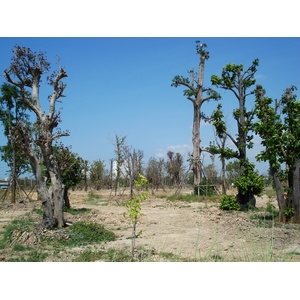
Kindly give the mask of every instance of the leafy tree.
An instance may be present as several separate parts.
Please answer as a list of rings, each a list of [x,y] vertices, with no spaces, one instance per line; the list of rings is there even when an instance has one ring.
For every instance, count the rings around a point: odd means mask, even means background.
[[[7,138],[7,144],[1,147],[0,148],[0,152],[2,152],[1,159],[7,163],[11,170],[10,173],[12,187],[11,188],[12,194],[11,202],[15,204],[16,188],[16,183],[19,176],[29,170],[29,162],[27,158],[22,155],[21,146],[20,141],[16,138],[14,134],[16,129],[16,125],[19,121],[28,122],[29,118],[28,111],[28,107],[19,100],[20,96],[20,91],[16,88],[18,87],[5,83],[1,86],[0,109],[0,120],[4,127],[4,134]]]
[[[99,159],[93,162],[90,167],[90,179],[91,181],[95,186],[97,190],[103,188],[105,173],[105,163]]]
[[[83,159],[76,154],[71,151],[71,147],[67,147],[62,144],[58,144],[53,147],[55,159],[57,162],[60,170],[62,182],[64,185],[64,203],[65,207],[70,208],[70,202],[68,194],[69,189],[76,186],[80,181],[84,179],[84,171],[85,165]]]
[[[237,138],[233,137],[227,130],[222,109],[221,103],[219,103],[217,108],[213,113],[212,118],[212,122],[215,127],[218,137],[222,138],[226,135],[232,142],[235,145],[236,149],[211,147],[208,149],[213,153],[218,154],[227,159],[235,158],[239,160],[240,166],[240,172],[243,177],[250,175],[255,177],[255,182],[259,183],[258,175],[257,172],[252,172],[252,167],[247,158],[247,149],[252,148],[253,144],[252,140],[254,136],[251,134],[254,112],[246,110],[246,98],[254,93],[254,91],[248,89],[255,84],[254,74],[255,75],[259,61],[255,59],[249,68],[244,70],[244,65],[228,64],[223,68],[221,76],[213,75],[211,77],[212,84],[222,89],[231,91],[238,102],[238,108],[233,111],[233,116],[237,123]],[[250,183],[251,181],[246,180],[250,184],[249,188],[249,192],[245,192],[245,186],[238,190],[237,198],[241,205],[241,209],[247,209],[248,205],[253,205],[254,195],[250,191],[254,191]],[[258,185],[255,191],[261,190]]]
[[[160,186],[164,186],[163,182],[164,178],[165,162],[163,158],[158,159],[151,157],[148,162],[148,164],[146,170],[146,175],[149,182],[151,184],[156,188],[157,191]]]
[[[147,196],[148,192],[144,191],[139,195],[139,196],[133,199],[128,200],[125,204],[127,208],[127,212],[124,213],[124,216],[128,216],[129,217],[131,221],[133,226],[132,231],[132,240],[131,249],[132,261],[134,258],[135,238],[137,237],[136,230],[136,226],[140,217],[144,215],[141,211],[141,203],[142,201],[147,199]],[[148,185],[148,181],[145,176],[141,175],[139,175],[139,179],[135,181],[134,182],[135,186],[138,187],[147,187]]]
[[[12,61],[9,68],[4,71],[4,76],[8,82],[14,85],[18,90],[21,97],[18,99],[35,114],[36,118],[34,135],[31,129],[26,123],[21,121],[17,123],[16,130],[17,137],[22,145],[22,150],[24,154],[29,160],[37,182],[37,189],[43,205],[43,217],[42,226],[49,228],[57,227],[62,227],[65,225],[63,208],[64,204],[64,186],[62,182],[59,166],[54,157],[53,152],[53,142],[62,136],[68,135],[57,128],[59,123],[61,122],[60,113],[56,108],[57,100],[64,96],[63,93],[66,86],[61,80],[67,76],[66,71],[60,67],[55,71],[50,74],[47,78],[48,84],[53,87],[52,94],[48,97],[49,109],[47,113],[42,109],[39,92],[41,85],[42,76],[50,71],[50,64],[46,59],[45,54],[41,52],[37,53],[28,48],[17,46],[13,49],[13,54]],[[51,183],[50,187],[48,188],[43,174],[42,165],[46,167]],[[30,97],[27,95],[30,91]]]
[[[262,139],[262,145],[266,148],[256,157],[260,161],[269,161],[270,173],[272,177],[276,191],[279,208],[279,221],[300,223],[300,101],[296,99],[294,92],[297,88],[293,86],[286,89],[279,103],[275,102],[275,107],[272,99],[265,96],[265,91],[260,84],[256,89],[256,114],[259,120],[254,125],[254,130]],[[287,181],[287,187],[285,191],[284,186]]]
[[[193,172],[194,176],[194,184],[199,186],[201,179],[201,162],[200,158],[201,154],[200,141],[200,121],[203,114],[201,110],[204,102],[211,100],[216,100],[221,98],[218,93],[210,88],[204,88],[204,72],[205,62],[209,57],[209,52],[204,49],[208,46],[205,44],[200,44],[200,41],[197,41],[196,52],[199,56],[200,59],[198,71],[198,78],[194,78],[196,74],[193,69],[189,72],[191,77],[190,79],[182,76],[175,76],[171,85],[172,86],[176,87],[180,86],[187,87],[187,89],[183,91],[184,96],[190,101],[192,102],[194,111],[193,124],[193,136],[192,140],[193,144],[193,152],[191,162]]]

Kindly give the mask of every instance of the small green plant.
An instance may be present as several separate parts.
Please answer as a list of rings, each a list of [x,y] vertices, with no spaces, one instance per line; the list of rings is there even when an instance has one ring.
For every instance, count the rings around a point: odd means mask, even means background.
[[[137,197],[129,200],[125,203],[125,207],[127,207],[127,212],[123,213],[125,217],[129,217],[133,226],[132,231],[132,241],[131,248],[132,260],[134,259],[134,255],[135,239],[137,237],[136,232],[136,226],[138,221],[140,217],[144,215],[141,211],[141,201],[146,200],[148,192],[146,191],[142,191],[140,195]],[[135,181],[134,182],[135,186],[138,187],[147,187],[148,183],[148,181],[145,176],[144,176],[140,174],[139,176],[139,180]]]
[[[220,204],[220,208],[223,210],[240,210],[240,205],[237,201],[234,195],[232,194],[230,195],[225,195],[221,201]]]
[[[283,211],[283,215],[285,216],[286,221],[288,221],[293,216],[295,212],[293,208],[288,208]]]
[[[278,216],[279,212],[278,212],[273,204],[269,202],[268,204],[267,202],[266,211],[270,213],[273,218],[273,219]]]

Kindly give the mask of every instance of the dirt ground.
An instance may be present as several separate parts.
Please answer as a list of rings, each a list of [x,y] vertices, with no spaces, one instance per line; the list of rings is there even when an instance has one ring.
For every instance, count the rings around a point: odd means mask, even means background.
[[[256,198],[258,210],[249,212],[227,212],[219,209],[219,203],[207,201],[190,203],[179,201],[169,201],[162,197],[162,191],[153,195],[148,194],[148,199],[142,203],[142,216],[136,230],[142,234],[136,239],[136,246],[156,253],[169,253],[182,258],[193,259],[197,261],[300,261],[300,226],[284,224],[273,221],[262,221],[267,214],[265,209],[268,202],[277,206],[276,200],[265,195]],[[65,213],[65,220],[73,222],[87,220],[103,224],[105,228],[114,232],[118,236],[115,241],[106,243],[103,247],[108,248],[130,249],[132,228],[128,219],[124,217],[125,207],[117,205],[121,201],[119,197],[110,197],[110,191],[93,192],[106,200],[97,200],[88,196],[87,192],[76,191],[70,193],[70,200],[72,208],[84,208],[91,209],[91,213],[76,215]],[[0,232],[12,220],[41,207],[40,201],[27,202],[13,205],[6,203],[0,203]],[[5,250],[0,250],[0,258],[5,256]],[[184,193],[189,194],[191,190],[185,190]],[[37,221],[42,216],[36,215]],[[159,261],[165,261],[160,256]]]

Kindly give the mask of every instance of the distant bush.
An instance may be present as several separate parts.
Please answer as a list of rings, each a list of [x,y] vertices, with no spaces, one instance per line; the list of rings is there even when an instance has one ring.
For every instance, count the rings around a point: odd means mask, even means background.
[[[230,195],[225,195],[221,201],[220,206],[221,209],[226,210],[240,210],[240,205],[237,201],[234,195],[232,194]]]

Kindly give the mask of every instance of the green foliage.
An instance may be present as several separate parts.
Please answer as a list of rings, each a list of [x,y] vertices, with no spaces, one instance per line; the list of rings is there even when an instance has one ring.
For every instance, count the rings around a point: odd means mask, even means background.
[[[125,203],[125,208],[126,206],[128,210],[124,214],[124,216],[128,216],[133,224],[137,224],[138,219],[142,216],[145,215],[141,213],[141,201],[146,200],[148,192],[144,191],[137,197],[129,200]],[[145,176],[144,176],[140,174],[139,176],[139,180],[135,181],[134,182],[136,187],[147,187],[148,183],[148,181]]]
[[[272,203],[267,203],[266,210],[266,211],[270,213],[273,218],[273,219],[278,216],[279,212],[278,214],[278,211]]]
[[[42,262],[47,258],[48,254],[49,253],[38,251],[40,250],[34,249],[28,253],[23,255],[19,258],[12,258],[7,261],[10,262]]]
[[[264,186],[264,179],[261,175],[260,177],[257,170],[254,170],[255,166],[253,163],[245,162],[244,167],[244,169],[240,176],[233,181],[233,182],[237,188],[240,194],[245,195],[247,194],[260,195],[263,190]]]
[[[15,158],[15,165],[16,175],[18,176],[25,172],[29,172],[29,163],[28,159],[24,155],[22,149],[22,143],[20,139],[16,136],[15,132],[17,127],[17,123],[21,121],[27,124],[29,129],[29,122],[28,107],[20,101],[21,94],[17,87],[6,83],[1,86],[0,109],[0,122],[2,123],[4,130],[4,134],[7,138],[7,144],[0,147],[0,152],[2,152],[1,159],[6,162],[11,169],[13,165],[13,161]]]
[[[99,159],[99,160],[94,161],[90,167],[90,179],[91,181],[94,185],[97,190],[102,188],[103,187],[105,172],[105,165],[104,161],[103,161]]]
[[[225,195],[221,201],[220,204],[220,209],[225,210],[240,210],[240,205],[237,201],[234,195],[233,194],[231,195]]]
[[[111,241],[115,240],[116,237],[114,233],[105,229],[103,225],[97,223],[89,222],[77,222],[68,228],[68,232],[70,232],[70,239],[68,243],[67,244],[71,246],[87,244],[97,243],[105,241]]]
[[[286,218],[289,219],[294,215],[295,211],[293,208],[288,208],[284,210],[283,213]]]
[[[56,144],[53,148],[55,160],[57,161],[61,174],[61,178],[63,183],[67,189],[75,186],[83,179],[84,173],[83,171],[85,166],[82,158],[78,156],[78,154],[71,152],[71,147],[67,147],[62,144]]]

